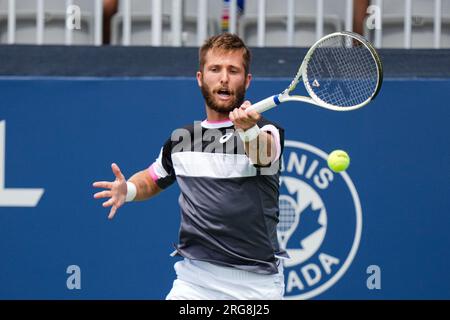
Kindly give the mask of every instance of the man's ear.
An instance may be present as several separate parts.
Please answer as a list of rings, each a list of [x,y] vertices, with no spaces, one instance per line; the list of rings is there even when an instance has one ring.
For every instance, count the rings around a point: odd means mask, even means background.
[[[251,80],[252,78],[252,74],[249,73],[246,78],[246,83],[245,85],[246,91],[250,85]]]
[[[197,71],[196,76],[199,88],[200,87],[202,87],[202,79],[203,75],[202,75],[201,71]]]

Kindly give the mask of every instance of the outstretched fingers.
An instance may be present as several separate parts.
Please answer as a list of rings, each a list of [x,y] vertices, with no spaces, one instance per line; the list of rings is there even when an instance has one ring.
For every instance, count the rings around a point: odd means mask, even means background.
[[[111,166],[112,170],[114,174],[118,180],[125,180],[125,178],[121,172],[121,171],[117,164],[113,163]]]
[[[108,219],[112,219],[115,215],[117,211],[117,206],[113,205],[108,216]]]
[[[102,206],[105,207],[109,207],[113,205],[114,205],[115,200],[112,198],[110,198],[110,199],[104,202],[103,202]]]
[[[112,197],[112,195],[111,191],[107,190],[106,191],[102,191],[94,194],[94,198],[96,199],[103,198],[107,198]]]
[[[110,220],[114,217],[116,213],[118,208],[122,206],[125,200],[126,190],[126,180],[117,164],[113,163],[111,167],[116,179],[112,182],[106,181],[97,181],[93,183],[93,187],[107,189],[94,194],[94,198],[98,199],[103,198],[110,198],[106,201],[101,205],[106,208],[107,207],[111,207],[108,217]]]
[[[113,185],[113,183],[112,182],[104,181],[93,182],[93,187],[100,188],[111,189]]]

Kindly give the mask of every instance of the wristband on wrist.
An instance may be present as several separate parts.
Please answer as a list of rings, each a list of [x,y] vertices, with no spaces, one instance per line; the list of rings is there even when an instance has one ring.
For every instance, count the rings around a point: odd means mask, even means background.
[[[137,189],[135,184],[129,181],[127,183],[127,187],[126,202],[130,202],[133,201],[136,196],[137,192]]]
[[[256,125],[250,128],[245,131],[239,130],[238,132],[240,137],[242,141],[247,142],[251,141],[257,138],[260,132],[260,128]]]

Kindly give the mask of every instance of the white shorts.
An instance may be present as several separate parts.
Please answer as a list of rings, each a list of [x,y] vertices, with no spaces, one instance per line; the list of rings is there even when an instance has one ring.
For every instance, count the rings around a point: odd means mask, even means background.
[[[176,262],[174,266],[177,276],[172,288],[166,298],[168,300],[278,300],[283,299],[284,291],[284,277],[282,263],[279,263],[279,273],[272,275],[259,274],[247,271],[212,264],[208,262],[186,259]]]

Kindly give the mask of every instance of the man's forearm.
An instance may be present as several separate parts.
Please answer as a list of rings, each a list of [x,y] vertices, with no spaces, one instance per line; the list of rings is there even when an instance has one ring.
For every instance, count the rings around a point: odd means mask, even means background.
[[[152,179],[146,169],[136,173],[128,180],[136,185],[137,192],[134,201],[139,201],[146,200],[159,193],[162,189],[158,187],[156,183]]]

